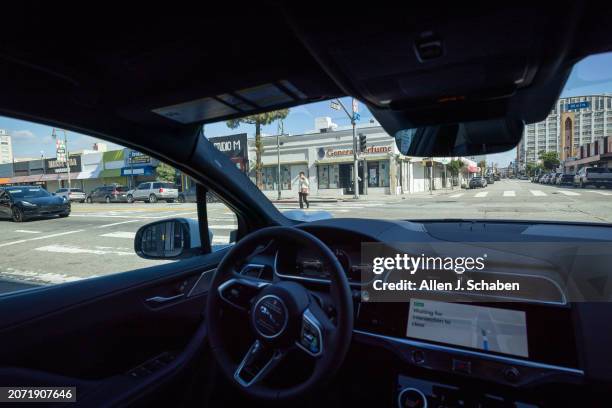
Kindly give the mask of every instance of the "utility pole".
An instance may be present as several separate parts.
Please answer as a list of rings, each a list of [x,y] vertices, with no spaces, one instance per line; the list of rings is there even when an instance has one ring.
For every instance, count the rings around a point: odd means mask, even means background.
[[[64,134],[63,148],[63,160],[65,161],[67,174],[68,192],[70,193],[71,184],[70,165],[70,160],[67,142],[67,132],[61,128]],[[52,128],[52,138],[57,141],[58,136],[56,132],[56,128]],[[60,150],[56,148],[56,158],[59,162],[62,158],[57,157],[61,155]]]
[[[281,191],[282,187],[281,182],[281,175],[280,152],[280,137],[284,132],[284,122],[281,118],[280,121],[279,126],[278,128],[276,140],[277,144],[277,171],[278,179],[277,177],[278,194],[278,198],[280,201],[281,197]]]
[[[337,106],[340,106],[342,108],[349,118],[352,126],[353,146],[354,165],[353,170],[353,188],[354,192],[353,199],[359,199],[358,168],[358,159],[357,152],[358,146],[356,130],[356,121],[359,115],[356,110],[357,102],[353,97],[352,102],[352,114],[349,112],[338,97],[331,105],[332,109],[338,110]]]

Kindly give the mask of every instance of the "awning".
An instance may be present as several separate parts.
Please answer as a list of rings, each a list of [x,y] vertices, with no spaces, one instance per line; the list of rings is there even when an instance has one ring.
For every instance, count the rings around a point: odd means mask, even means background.
[[[76,178],[80,180],[87,179],[93,179],[98,178],[101,171],[98,169],[94,170],[79,172]]]
[[[54,174],[48,174],[42,175],[40,181],[52,181],[67,180],[68,178],[67,173],[58,173]],[[79,173],[73,172],[71,173],[70,174],[70,178],[73,180],[77,179]]]
[[[98,178],[104,178],[121,177],[121,170],[120,168],[118,169],[107,169],[103,170],[99,173]]]

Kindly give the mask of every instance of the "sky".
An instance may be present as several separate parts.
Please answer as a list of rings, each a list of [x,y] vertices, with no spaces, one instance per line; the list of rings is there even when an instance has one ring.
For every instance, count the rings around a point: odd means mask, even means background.
[[[562,92],[561,97],[608,93],[612,94],[612,53],[607,53],[588,57],[576,64]],[[55,143],[51,136],[52,128],[47,126],[34,123],[0,116],[0,129],[4,129],[12,136],[14,156],[18,158],[38,158],[42,156],[55,157]],[[329,100],[292,108],[284,123],[284,132],[290,134],[300,134],[314,130],[314,121],[316,117],[327,116],[331,117],[332,121],[341,127],[350,126],[350,120],[342,110],[338,111],[331,109]],[[68,151],[75,151],[85,149],[91,149],[94,143],[100,142],[107,143],[109,150],[121,148],[121,146],[77,133],[68,132]],[[242,125],[236,129],[228,129],[223,122],[205,125],[205,136],[211,137],[237,133],[246,133],[251,137],[254,133],[254,125]],[[516,158],[516,148],[506,152],[487,156],[487,161],[505,167]],[[368,123],[374,117],[363,104],[359,102],[360,124]],[[279,131],[277,122],[263,127],[262,133],[272,135]],[[351,109],[351,98],[341,98],[347,109]]]

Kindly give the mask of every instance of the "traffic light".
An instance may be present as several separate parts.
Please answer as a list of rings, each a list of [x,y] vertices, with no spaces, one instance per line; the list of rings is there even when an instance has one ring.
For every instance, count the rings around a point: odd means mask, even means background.
[[[359,135],[359,148],[360,152],[365,152],[366,150],[366,142],[367,144],[366,135],[362,133],[360,134]]]

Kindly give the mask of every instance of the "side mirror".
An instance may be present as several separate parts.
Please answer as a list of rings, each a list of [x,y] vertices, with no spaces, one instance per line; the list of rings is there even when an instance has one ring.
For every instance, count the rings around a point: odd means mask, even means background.
[[[175,218],[155,222],[145,225],[138,230],[135,237],[134,248],[137,255],[145,259],[180,259],[192,257],[200,253],[201,245],[198,222],[195,220],[183,218]]]

